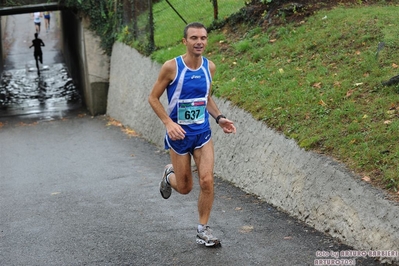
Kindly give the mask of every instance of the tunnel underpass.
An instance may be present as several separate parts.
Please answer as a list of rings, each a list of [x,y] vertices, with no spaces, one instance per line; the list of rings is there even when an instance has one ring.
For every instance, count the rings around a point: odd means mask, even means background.
[[[80,93],[78,89],[70,75],[63,56],[62,47],[62,30],[59,11],[50,12],[50,26],[46,30],[44,20],[42,17],[41,28],[38,38],[42,39],[45,46],[42,47],[43,55],[43,63],[39,65],[39,71],[36,67],[36,63],[33,54],[33,48],[28,48],[32,43],[36,31],[32,15],[29,13],[7,16],[3,41],[3,45],[5,54],[1,81],[0,94],[0,116],[12,116],[16,115],[25,116],[35,116],[44,119],[51,119],[55,116],[59,117],[63,117],[67,112],[81,108],[82,104]]]
[[[57,3],[24,6],[9,8],[0,8],[1,22],[1,46],[2,53],[0,95],[0,117],[20,115],[21,116],[37,116],[48,119],[54,116],[62,117],[68,112],[79,109],[87,110],[93,115],[106,113],[106,99],[108,88],[108,76],[95,73],[91,74],[93,68],[89,69],[90,65],[100,65],[95,61],[107,61],[93,53],[101,54],[89,35],[84,17],[75,10],[69,10]],[[43,64],[39,64],[40,77],[36,68],[36,64],[33,54],[33,49],[29,48],[36,32],[33,20],[33,12],[43,12],[47,10],[51,11],[50,26],[48,30],[44,28],[44,17],[41,18],[41,30],[39,34],[45,45],[42,49],[43,53]]]

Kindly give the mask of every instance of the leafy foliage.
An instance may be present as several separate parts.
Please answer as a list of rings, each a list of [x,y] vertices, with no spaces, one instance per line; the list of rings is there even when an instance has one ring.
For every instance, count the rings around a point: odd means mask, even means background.
[[[102,47],[106,52],[109,56],[111,54],[112,46],[116,39],[119,31],[121,30],[122,20],[122,14],[123,10],[120,2],[116,0],[65,0],[65,5],[70,8],[74,10],[78,10],[83,13],[90,18],[90,27],[97,35],[101,37],[101,41]]]

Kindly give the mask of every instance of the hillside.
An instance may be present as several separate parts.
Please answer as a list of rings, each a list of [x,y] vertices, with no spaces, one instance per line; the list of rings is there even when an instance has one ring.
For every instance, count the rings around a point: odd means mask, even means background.
[[[382,83],[397,75],[399,63],[395,56],[399,49],[396,37],[399,32],[393,28],[398,7],[388,1],[382,4],[352,0],[340,1],[302,1],[293,2],[283,1],[274,1],[268,6],[257,4],[248,5],[239,12],[211,28],[207,55],[217,64],[218,70],[214,84],[214,94],[232,101],[236,105],[252,113],[255,118],[264,122],[269,126],[291,138],[295,139],[302,148],[324,154],[344,163],[364,181],[384,189],[390,193],[393,199],[398,199],[399,182],[397,161],[399,154],[397,131],[399,127],[399,98],[397,86],[383,86]]]

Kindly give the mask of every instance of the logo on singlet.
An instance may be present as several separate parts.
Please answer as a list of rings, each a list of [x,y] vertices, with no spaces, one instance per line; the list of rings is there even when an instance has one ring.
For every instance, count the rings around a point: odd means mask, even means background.
[[[194,75],[190,78],[193,79],[199,79],[202,77],[198,75]]]

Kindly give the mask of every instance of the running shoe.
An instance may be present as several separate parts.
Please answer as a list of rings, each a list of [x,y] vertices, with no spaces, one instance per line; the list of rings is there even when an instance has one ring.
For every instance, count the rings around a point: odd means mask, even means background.
[[[202,244],[208,247],[221,245],[220,240],[212,235],[212,231],[208,225],[205,225],[202,231],[201,230],[199,233],[197,229],[197,236],[196,243],[198,244]]]
[[[167,183],[167,179],[166,178],[170,173],[174,173],[173,167],[172,164],[169,164],[165,166],[165,168],[164,173],[161,181],[159,185],[161,195],[164,199],[168,199],[171,195],[172,191],[171,185]]]

